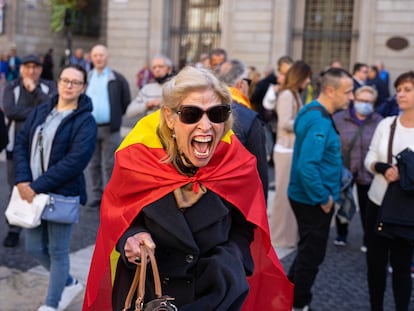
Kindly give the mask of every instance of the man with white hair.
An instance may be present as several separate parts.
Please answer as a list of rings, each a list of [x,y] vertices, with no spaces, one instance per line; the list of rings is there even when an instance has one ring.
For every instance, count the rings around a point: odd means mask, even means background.
[[[172,62],[169,58],[164,55],[157,55],[152,59],[151,64],[151,71],[153,76],[154,82],[146,84],[142,88],[139,92],[137,96],[131,103],[128,107],[125,115],[129,118],[134,118],[146,114],[150,113],[156,110],[160,107],[162,92],[162,86],[172,75],[172,71],[173,67]]]

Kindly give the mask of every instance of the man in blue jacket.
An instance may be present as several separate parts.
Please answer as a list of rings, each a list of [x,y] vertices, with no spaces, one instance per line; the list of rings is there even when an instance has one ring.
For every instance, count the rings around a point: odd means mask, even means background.
[[[294,128],[296,137],[288,191],[288,196],[298,224],[299,234],[299,239],[296,257],[288,274],[289,279],[295,284],[293,310],[308,310],[312,297],[311,288],[318,272],[318,268],[325,256],[330,224],[334,211],[333,207],[334,203],[339,197],[342,162],[339,136],[331,116],[335,111],[346,108],[353,97],[353,83],[352,76],[343,69],[331,68],[321,78],[321,92],[318,98],[301,109],[296,118]]]

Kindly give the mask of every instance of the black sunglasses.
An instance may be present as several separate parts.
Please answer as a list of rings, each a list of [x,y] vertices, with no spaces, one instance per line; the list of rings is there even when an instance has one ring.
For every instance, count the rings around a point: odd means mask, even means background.
[[[187,124],[192,124],[198,122],[202,117],[204,113],[206,113],[210,121],[214,123],[221,123],[227,121],[231,113],[231,109],[229,105],[217,105],[210,108],[206,110],[202,110],[202,109],[196,106],[182,106],[176,111],[179,116],[180,122]]]

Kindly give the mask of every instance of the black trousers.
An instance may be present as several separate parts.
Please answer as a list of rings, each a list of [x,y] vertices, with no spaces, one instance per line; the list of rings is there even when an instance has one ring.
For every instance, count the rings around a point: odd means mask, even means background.
[[[386,286],[387,268],[388,260],[392,268],[392,282],[393,294],[396,307],[395,311],[407,311],[409,306],[412,286],[411,273],[410,269],[413,256],[413,242],[400,238],[395,238],[391,239],[379,235],[374,231],[378,214],[379,207],[368,199],[366,221],[367,255],[367,273],[371,307],[371,311],[383,311],[383,306],[384,294]]]
[[[290,199],[290,203],[295,215],[297,221],[299,232],[299,239],[297,253],[288,273],[288,278],[295,284],[294,293],[294,300],[293,307],[300,308],[310,304],[312,298],[311,289],[319,269],[319,265],[323,262],[326,253],[327,243],[329,235],[330,225],[334,210],[333,207],[330,213],[325,213],[319,205],[309,205],[297,202]]]

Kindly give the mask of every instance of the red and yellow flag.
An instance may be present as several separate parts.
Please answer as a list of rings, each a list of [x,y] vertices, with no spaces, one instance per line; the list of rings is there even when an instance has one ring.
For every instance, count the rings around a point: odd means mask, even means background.
[[[166,154],[156,133],[156,129],[159,123],[159,111],[142,119],[124,140],[116,153],[115,164],[111,179],[104,192],[101,207],[101,220],[89,274],[83,307],[83,311],[111,310],[112,286],[113,275],[116,267],[113,262],[117,260],[114,250],[117,241],[143,207],[161,198],[175,189],[191,182],[203,185],[240,209],[248,221],[256,225],[254,240],[251,247],[255,267],[253,275],[249,277],[250,291],[242,310],[265,310],[284,311],[291,310],[293,295],[293,286],[288,280],[271,244],[265,202],[261,182],[257,172],[255,158],[244,148],[231,131],[222,139],[208,165],[199,169],[194,177],[188,177],[178,173],[172,164],[161,163],[160,159],[164,158]]]
[[[229,87],[229,90],[231,94],[232,100],[250,109],[252,109],[252,105],[249,99],[242,91],[238,89],[233,87]]]

